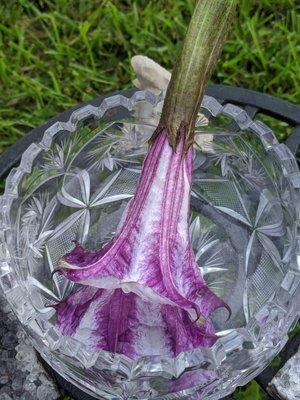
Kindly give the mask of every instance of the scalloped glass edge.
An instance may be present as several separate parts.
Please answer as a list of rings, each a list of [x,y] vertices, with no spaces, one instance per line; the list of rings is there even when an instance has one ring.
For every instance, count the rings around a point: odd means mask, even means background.
[[[144,357],[134,361],[122,355],[101,351],[96,352],[74,339],[62,336],[56,328],[38,314],[30,303],[26,288],[22,286],[9,265],[10,255],[7,245],[10,239],[10,212],[12,201],[18,198],[18,187],[24,175],[30,173],[34,161],[40,152],[49,149],[55,136],[61,131],[75,132],[78,122],[92,116],[100,119],[109,109],[122,106],[131,112],[138,102],[145,101],[155,106],[164,99],[165,92],[156,95],[150,91],[137,91],[129,98],[119,94],[105,98],[99,106],[86,105],[73,111],[67,123],[58,121],[46,129],[41,142],[31,144],[23,154],[19,167],[13,168],[6,179],[5,192],[0,198],[0,285],[5,297],[27,332],[33,340],[33,344],[50,363],[54,367],[56,363],[54,358],[61,354],[74,358],[87,369],[96,364],[120,371],[131,379],[160,374],[170,378],[179,377],[186,368],[196,368],[208,362],[212,368],[217,369],[235,351],[244,348],[256,349],[263,366],[245,377],[238,375],[235,380],[231,380],[229,393],[237,386],[246,383],[268,363],[263,362],[263,355],[268,352],[268,360],[276,355],[286,343],[288,330],[297,322],[300,311],[300,306],[296,292],[300,284],[300,230],[299,226],[300,204],[300,173],[295,159],[288,147],[278,142],[272,130],[261,121],[251,119],[245,110],[228,102],[224,106],[211,96],[204,96],[202,106],[214,117],[223,114],[235,121],[241,130],[250,130],[260,137],[266,151],[272,151],[282,167],[283,175],[287,178],[294,193],[297,204],[297,249],[293,266],[286,274],[272,301],[267,302],[263,308],[251,318],[246,327],[226,331],[211,348],[198,349],[182,353],[175,358],[165,357]],[[263,320],[269,328],[273,325],[276,337],[266,330],[265,337],[259,322]],[[78,379],[70,373],[65,376],[78,385]]]

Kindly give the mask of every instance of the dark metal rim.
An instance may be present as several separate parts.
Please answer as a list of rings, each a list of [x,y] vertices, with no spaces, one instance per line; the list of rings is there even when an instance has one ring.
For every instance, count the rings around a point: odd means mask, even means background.
[[[294,129],[287,141],[287,145],[295,152],[300,140],[300,107],[285,101],[263,93],[241,88],[223,85],[212,85],[207,88],[206,93],[216,98],[223,103],[233,103],[245,108],[251,118],[254,118],[257,113],[262,113],[286,122],[290,124]],[[116,92],[101,96],[88,102],[79,104],[68,110],[55,116],[42,125],[31,130],[28,134],[24,136],[16,143],[7,149],[0,157],[0,177],[5,177],[13,166],[18,163],[24,150],[32,143],[40,141],[44,131],[56,121],[67,121],[73,111],[85,105],[89,105],[99,106],[103,99],[120,93],[121,92]],[[136,90],[134,89],[123,90],[121,94],[129,98]]]
[[[216,98],[222,103],[232,103],[240,106],[244,108],[252,119],[259,113],[271,116],[279,120],[287,122],[293,129],[292,133],[287,139],[286,143],[295,154],[300,144],[300,107],[272,96],[251,90],[223,85],[212,85],[207,88],[206,93]],[[11,168],[18,164],[23,153],[30,144],[41,140],[45,130],[54,123],[58,121],[67,121],[73,111],[87,104],[99,106],[105,98],[121,93],[127,97],[131,97],[136,90],[134,88],[120,92],[111,93],[97,98],[89,102],[80,104],[75,107],[55,116],[44,124],[32,130],[4,152],[0,157],[0,178],[5,177],[9,172]],[[255,379],[264,391],[267,391],[268,384],[275,374],[290,357],[295,354],[300,344],[300,334],[288,342],[281,354],[282,356],[282,365],[275,371],[268,367]],[[66,394],[71,395],[74,399],[87,400],[92,400],[93,398],[83,392],[75,386],[63,378],[55,371],[39,356],[40,362],[44,365],[45,369],[49,372]],[[222,400],[231,400],[229,396]],[[273,398],[267,395],[268,398]]]

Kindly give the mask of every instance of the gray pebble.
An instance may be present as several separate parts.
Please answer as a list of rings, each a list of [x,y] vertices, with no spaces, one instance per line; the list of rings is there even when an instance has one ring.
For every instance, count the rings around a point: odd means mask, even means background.
[[[2,375],[0,377],[0,385],[4,385],[9,382],[9,376],[6,374]]]
[[[11,397],[7,394],[6,393],[2,393],[1,395],[0,393],[0,400],[13,400],[12,397]]]

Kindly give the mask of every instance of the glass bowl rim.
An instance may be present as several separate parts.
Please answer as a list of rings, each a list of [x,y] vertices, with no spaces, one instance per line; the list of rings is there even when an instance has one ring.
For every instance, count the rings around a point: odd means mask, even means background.
[[[18,167],[12,169],[6,179],[4,194],[0,198],[0,283],[4,292],[4,296],[10,304],[28,333],[37,340],[36,334],[30,329],[30,324],[38,324],[41,318],[30,303],[29,297],[25,287],[21,285],[7,262],[10,256],[7,245],[12,227],[10,223],[10,212],[13,201],[18,198],[18,186],[22,180],[23,176],[30,173],[35,160],[40,153],[49,149],[54,139],[61,131],[74,132],[79,122],[91,117],[101,119],[108,110],[121,106],[131,112],[138,102],[147,102],[154,106],[164,100],[165,91],[157,95],[149,90],[137,90],[129,97],[119,94],[106,96],[99,106],[84,105],[73,111],[66,122],[57,121],[45,129],[41,142],[31,144],[23,154]],[[88,347],[79,341],[80,350],[73,356],[87,368],[91,367],[103,356],[106,364],[121,365],[123,370],[131,371],[131,377],[149,375],[149,370],[161,370],[177,378],[186,367],[199,366],[205,362],[210,361],[216,366],[220,365],[232,351],[241,349],[244,343],[252,342],[255,348],[263,351],[262,343],[255,338],[255,328],[264,314],[268,315],[272,306],[276,305],[273,300],[264,305],[251,319],[245,327],[224,331],[211,348],[201,348],[187,351],[180,354],[176,357],[160,356],[148,356],[133,360],[121,354],[113,354],[103,350],[93,351],[93,358],[88,360],[84,357],[86,348],[88,354]],[[213,97],[205,95],[201,107],[205,109],[214,117],[221,115],[231,118],[239,127],[241,131],[245,130],[250,131],[259,136],[266,151],[272,151],[282,167],[284,175],[290,183],[290,188],[299,196],[300,187],[299,183],[300,173],[296,163],[291,165],[290,161],[294,156],[286,145],[279,143],[272,130],[262,122],[256,119],[252,120],[245,110],[233,104],[227,103],[223,105]],[[287,271],[278,290],[284,291],[285,295],[293,300],[294,294],[300,281],[299,270],[295,268]],[[44,345],[52,351],[60,350],[63,355],[66,341],[77,343],[75,339],[62,336],[53,325],[42,320],[45,331],[39,339],[45,338],[47,334],[60,335],[58,342],[51,345],[51,341]],[[286,317],[286,321],[282,334],[281,347],[285,344],[290,327],[297,316],[297,312],[291,307],[285,310],[281,307]],[[22,309],[27,311],[22,314],[12,299],[12,294],[17,291],[21,291],[23,303]],[[12,286],[6,293],[2,278],[9,279]],[[297,247],[300,251],[300,237],[297,237]],[[181,361],[184,368],[177,368]],[[41,350],[41,342],[35,346]],[[299,224],[299,217],[297,212],[297,224]],[[277,347],[273,348],[278,352]]]

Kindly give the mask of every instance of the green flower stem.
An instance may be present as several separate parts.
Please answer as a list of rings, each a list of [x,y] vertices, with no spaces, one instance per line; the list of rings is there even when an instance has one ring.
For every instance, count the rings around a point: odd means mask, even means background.
[[[179,141],[182,132],[185,136],[185,152],[194,141],[194,130],[197,113],[204,94],[205,87],[211,76],[220,54],[235,13],[235,8],[236,0],[198,0],[186,34],[181,53],[176,61],[171,80],[168,87],[161,117],[159,124],[153,136],[156,137],[162,130],[167,129],[169,137],[169,143],[175,151]]]

